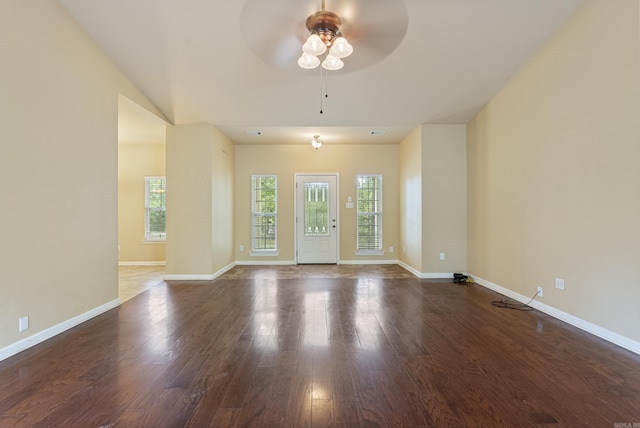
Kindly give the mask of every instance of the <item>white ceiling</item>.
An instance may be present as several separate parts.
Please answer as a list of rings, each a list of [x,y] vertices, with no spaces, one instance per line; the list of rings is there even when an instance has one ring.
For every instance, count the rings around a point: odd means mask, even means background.
[[[166,116],[172,124],[210,123],[238,144],[301,144],[317,133],[327,143],[396,143],[421,124],[467,123],[508,80],[554,33],[583,0],[327,0],[327,10],[352,7],[354,13],[350,20],[354,28],[358,26],[358,10],[368,6],[378,17],[383,26],[397,25],[385,21],[383,2],[399,3],[406,11],[408,22],[406,33],[396,49],[379,57],[371,65],[361,60],[370,53],[366,40],[353,39],[354,54],[345,59],[345,69],[328,74],[328,95],[321,115],[319,70],[302,70],[295,65],[301,46],[290,42],[293,53],[287,63],[275,66],[254,53],[244,40],[254,40],[272,26],[277,34],[291,32],[293,38],[309,12],[319,8],[320,0],[271,0],[273,13],[259,17],[258,0],[58,0],[94,40]],[[305,11],[296,24],[286,17],[301,8]],[[257,137],[245,134],[255,130],[263,132]],[[385,135],[370,135],[370,131],[386,131]]]

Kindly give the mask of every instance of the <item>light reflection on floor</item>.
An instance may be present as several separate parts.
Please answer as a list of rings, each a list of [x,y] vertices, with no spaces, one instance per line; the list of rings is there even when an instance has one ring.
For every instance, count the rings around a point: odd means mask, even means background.
[[[240,265],[233,268],[219,277],[223,279],[289,279],[306,278],[310,279],[315,278],[361,278],[365,279],[376,278],[411,278],[415,277],[411,273],[400,266],[395,264],[383,265],[360,265],[341,264],[337,265],[293,265],[263,266]]]

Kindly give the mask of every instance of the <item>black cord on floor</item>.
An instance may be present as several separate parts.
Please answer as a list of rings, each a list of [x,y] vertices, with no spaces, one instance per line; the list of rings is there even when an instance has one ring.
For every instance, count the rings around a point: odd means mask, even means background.
[[[491,302],[491,305],[495,307],[511,309],[525,311],[530,311],[534,309],[528,305],[534,300],[538,293],[536,292],[532,298],[525,304],[520,303],[516,301],[508,299],[503,299],[499,301],[495,300]]]

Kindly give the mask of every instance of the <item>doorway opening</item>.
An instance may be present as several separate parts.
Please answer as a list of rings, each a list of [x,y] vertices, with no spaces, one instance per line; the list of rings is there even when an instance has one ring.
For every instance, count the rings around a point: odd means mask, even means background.
[[[154,285],[161,282],[164,276],[166,260],[164,233],[164,212],[155,209],[159,200],[166,201],[164,193],[166,187],[148,186],[148,178],[164,178],[166,171],[166,121],[120,93],[118,99],[118,253],[119,298],[123,302]],[[162,225],[162,230],[158,229],[158,224]]]

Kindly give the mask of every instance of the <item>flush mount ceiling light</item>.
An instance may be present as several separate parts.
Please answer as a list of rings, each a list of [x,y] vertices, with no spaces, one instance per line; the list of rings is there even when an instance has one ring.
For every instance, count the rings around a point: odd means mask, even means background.
[[[329,70],[339,70],[345,65],[341,59],[348,57],[353,52],[353,48],[341,33],[342,20],[339,16],[332,12],[325,10],[325,1],[322,0],[321,11],[316,12],[308,17],[306,21],[306,27],[310,33],[306,41],[302,47],[303,54],[298,61],[298,65],[305,69],[312,69],[321,64],[324,69]]]
[[[312,140],[310,142],[313,148],[317,150],[318,149],[322,146],[323,142],[318,138],[321,138],[317,135],[314,135]]]

